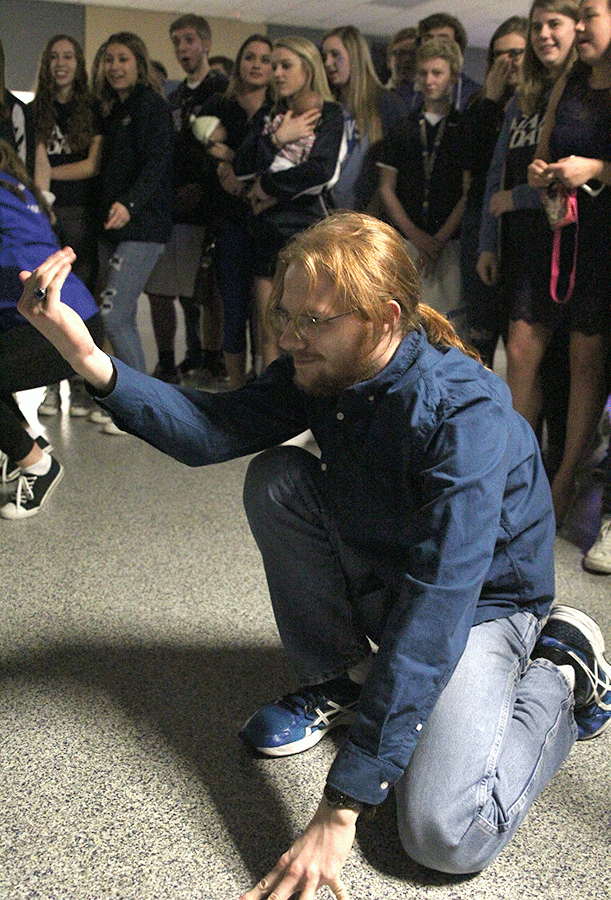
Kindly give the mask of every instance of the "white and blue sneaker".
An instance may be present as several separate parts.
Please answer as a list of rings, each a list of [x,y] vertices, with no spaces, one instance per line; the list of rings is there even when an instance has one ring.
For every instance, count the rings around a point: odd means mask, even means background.
[[[294,693],[288,694],[263,707],[251,716],[240,731],[240,737],[262,754],[277,757],[295,754],[306,750],[315,745],[332,729],[352,722],[362,687],[353,682],[345,675],[322,684],[303,687]]]
[[[611,723],[611,666],[604,657],[605,645],[600,629],[594,620],[579,610],[566,606],[559,605],[554,607],[537,643],[533,656],[546,658],[558,665],[571,665],[576,673],[574,714],[578,729],[578,740],[586,740],[599,736]]]

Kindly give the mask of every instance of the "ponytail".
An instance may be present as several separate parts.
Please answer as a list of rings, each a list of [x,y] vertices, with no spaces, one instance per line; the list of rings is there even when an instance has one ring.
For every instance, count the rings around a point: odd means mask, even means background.
[[[474,360],[481,362],[481,358],[475,348],[463,342],[446,317],[424,303],[419,302],[416,309],[417,316],[426,334],[429,343],[437,348],[448,347],[455,347]]]

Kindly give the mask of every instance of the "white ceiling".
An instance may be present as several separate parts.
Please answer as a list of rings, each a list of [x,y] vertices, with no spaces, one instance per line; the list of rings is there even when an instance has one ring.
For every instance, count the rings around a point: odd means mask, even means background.
[[[414,25],[425,16],[444,10],[459,18],[467,30],[470,46],[486,47],[493,30],[509,15],[526,15],[531,4],[529,0],[514,0],[509,4],[504,0],[444,0],[434,2],[418,0],[60,0],[67,2],[157,10],[174,13],[195,12],[212,17],[233,18],[249,22],[262,22],[326,30],[339,25],[352,24],[368,35],[387,37],[403,27]]]

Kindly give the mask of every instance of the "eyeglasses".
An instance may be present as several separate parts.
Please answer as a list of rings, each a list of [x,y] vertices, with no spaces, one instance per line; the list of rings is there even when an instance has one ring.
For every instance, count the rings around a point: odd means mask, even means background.
[[[525,52],[524,48],[511,48],[506,50],[497,50],[492,52],[492,59],[495,60],[502,56],[507,56],[511,59],[519,59]]]
[[[282,335],[291,324],[296,334],[302,340],[317,338],[329,323],[353,313],[349,311],[325,318],[303,313],[291,317],[288,312],[280,307],[275,307],[268,312],[268,319],[270,326],[277,335]]]

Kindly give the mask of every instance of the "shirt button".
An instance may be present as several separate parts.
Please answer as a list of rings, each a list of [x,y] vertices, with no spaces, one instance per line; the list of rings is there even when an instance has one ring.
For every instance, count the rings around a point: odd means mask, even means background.
[[[323,462],[320,467],[322,471],[327,471],[327,464]]]
[[[337,415],[337,419],[341,421],[342,420],[344,419],[344,413],[342,412],[338,412]]]
[[[375,401],[375,397],[374,395],[370,395],[368,398],[368,402],[372,403]]]
[[[420,732],[421,731],[423,727],[422,723],[419,723],[416,727],[416,731]]]
[[[388,789],[389,785],[387,781],[383,781],[380,785],[381,790],[385,790]]]

